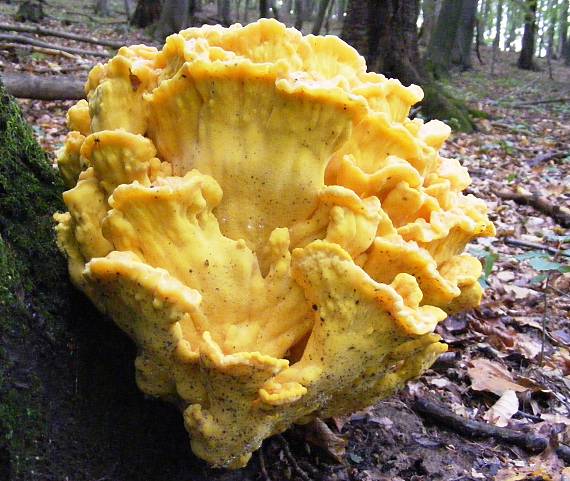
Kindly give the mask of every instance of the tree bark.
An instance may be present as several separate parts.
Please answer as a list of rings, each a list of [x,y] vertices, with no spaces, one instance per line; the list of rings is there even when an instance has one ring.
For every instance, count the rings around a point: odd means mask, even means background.
[[[526,10],[525,17],[524,31],[522,41],[522,47],[518,61],[518,67],[527,70],[536,70],[536,66],[534,60],[535,39],[537,23],[536,25],[537,0],[527,0],[525,6]]]
[[[368,62],[369,44],[369,0],[362,1],[352,0],[348,2],[347,10],[347,14],[344,21],[341,36],[341,38],[355,48]]]
[[[178,32],[188,25],[189,0],[165,0],[161,10],[160,16],[155,33],[155,37],[161,40],[171,34]]]
[[[449,76],[449,71],[452,51],[457,34],[463,6],[463,0],[443,0],[441,11],[436,24],[428,49],[428,67],[436,79],[445,78]]]
[[[460,65],[465,70],[472,68],[472,63],[471,56],[476,20],[478,0],[462,0],[462,7],[459,26],[457,31],[452,59],[454,63]]]
[[[131,19],[131,23],[136,26],[143,28],[155,23],[160,17],[162,4],[162,0],[138,0],[135,10]]]

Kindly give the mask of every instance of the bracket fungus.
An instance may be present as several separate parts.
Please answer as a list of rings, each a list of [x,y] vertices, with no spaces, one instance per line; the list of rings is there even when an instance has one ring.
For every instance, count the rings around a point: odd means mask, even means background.
[[[82,100],[68,111],[69,137],[59,153],[59,167],[68,189],[63,196],[69,212],[56,214],[59,247],[67,254],[72,281],[137,343],[136,380],[143,392],[171,401],[181,408],[193,451],[213,465],[234,468],[243,466],[265,438],[316,416],[326,417],[359,409],[387,396],[429,367],[446,347],[433,330],[448,314],[479,305],[481,263],[461,251],[472,238],[495,233],[482,201],[462,193],[470,181],[465,167],[437,153],[451,130],[441,122],[407,118],[412,105],[422,100],[422,89],[370,72],[355,50],[336,37],[306,36],[271,19],[244,26],[190,28],[168,38],[162,50],[140,45],[122,48],[112,60],[91,70],[86,86],[87,101]]]

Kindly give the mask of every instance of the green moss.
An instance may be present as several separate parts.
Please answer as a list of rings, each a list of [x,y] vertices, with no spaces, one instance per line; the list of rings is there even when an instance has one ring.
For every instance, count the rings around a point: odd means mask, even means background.
[[[449,93],[443,85],[437,82],[430,82],[422,86],[425,95],[425,99],[422,105],[422,114],[429,119],[436,118],[444,121],[454,129],[469,133],[473,131],[475,126],[471,118],[465,102],[456,98]]]
[[[62,301],[43,287],[58,282],[65,273],[65,269],[54,243],[52,213],[61,207],[61,185],[45,154],[34,139],[32,131],[25,122],[19,108],[0,85],[0,344],[3,348],[0,352],[0,447],[8,452],[9,473],[17,478],[23,470],[30,471],[39,459],[38,445],[46,436],[46,418],[43,413],[41,381],[30,367],[40,353],[32,344],[33,333],[41,324],[42,334],[47,332],[47,341],[63,329],[54,314]],[[28,342],[29,350],[23,349]],[[0,467],[0,473],[7,468]]]

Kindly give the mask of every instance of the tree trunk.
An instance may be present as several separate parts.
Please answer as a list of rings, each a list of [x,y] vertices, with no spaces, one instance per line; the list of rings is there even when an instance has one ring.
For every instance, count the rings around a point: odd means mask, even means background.
[[[218,18],[220,18],[224,26],[228,26],[232,24],[231,13],[231,9],[230,0],[218,0],[217,4],[218,8],[217,12]],[[239,14],[239,7],[238,12]]]
[[[462,11],[463,0],[443,0],[441,11],[436,24],[428,49],[428,67],[436,79],[445,78],[449,76],[449,71],[453,46],[456,38]]]
[[[559,51],[561,57],[565,57],[566,52],[568,48],[570,48],[569,44],[568,33],[568,19],[570,4],[570,0],[562,0],[561,8],[560,13],[559,36]]]
[[[321,30],[322,25],[329,5],[331,0],[320,0],[319,4],[319,8],[312,31],[312,35],[319,35]]]
[[[465,71],[472,67],[471,55],[475,28],[478,0],[462,0],[462,8],[459,26],[457,31],[452,59],[454,63],[461,66]]]
[[[370,0],[366,2],[351,0],[348,5],[348,13],[343,26],[343,38],[354,47],[366,58],[370,70],[379,72],[387,76],[399,79],[404,85],[415,84],[422,86],[425,93],[425,99],[421,106],[422,112],[427,118],[453,119],[456,127],[469,132],[474,128],[466,108],[462,102],[447,95],[442,87],[436,84],[426,68],[419,54],[418,43],[418,33],[416,24],[419,11],[419,0]]]
[[[557,6],[555,0],[550,0],[548,5],[545,22],[548,22],[547,34],[547,38],[546,55],[549,61],[556,56],[554,43],[556,24],[558,23],[557,18]]]
[[[493,46],[491,66],[491,75],[494,75],[495,71],[494,70],[500,44],[501,29],[503,12],[503,0],[497,0],[497,4],[496,27],[495,36],[493,42]]]
[[[176,33],[186,27],[188,19],[189,4],[189,0],[165,0],[163,5],[155,34],[156,38],[161,40],[172,33]]]
[[[517,6],[514,2],[507,2],[508,11],[506,16],[507,20],[507,34],[505,37],[504,46],[504,50],[512,51],[513,45],[516,38],[516,29],[518,28],[520,19],[519,16],[520,12]]]
[[[303,0],[295,0],[295,22],[294,26],[297,30],[302,31],[303,23],[304,19],[303,6]]]
[[[368,61],[369,41],[369,4],[368,0],[362,1],[354,0],[350,0],[347,7],[347,14],[343,23],[341,38],[352,46]]]
[[[420,31],[419,40],[420,45],[426,47],[430,44],[431,38],[437,19],[441,2],[440,0],[423,0],[421,3],[422,7],[423,21]]]
[[[527,0],[525,8],[526,8],[524,30],[522,41],[522,47],[518,61],[518,67],[527,70],[536,70],[536,66],[534,62],[535,34],[536,36],[536,22],[537,0]]]
[[[160,18],[162,2],[158,0],[138,0],[135,10],[131,19],[131,23],[136,26],[143,28],[152,24]]]
[[[96,0],[95,7],[95,13],[100,16],[108,16],[110,15],[110,11],[109,7],[108,0]]]
[[[262,18],[269,18],[269,7],[268,0],[259,0],[259,17]]]

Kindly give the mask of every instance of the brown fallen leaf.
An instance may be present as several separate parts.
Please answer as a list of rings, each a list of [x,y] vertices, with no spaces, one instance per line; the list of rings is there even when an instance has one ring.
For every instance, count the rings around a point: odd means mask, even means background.
[[[525,392],[527,388],[514,382],[512,377],[508,370],[499,364],[490,360],[479,358],[471,361],[471,367],[468,368],[468,374],[471,379],[471,386],[474,391],[486,391],[491,392],[501,397],[506,391],[511,390],[517,392]]]
[[[514,390],[507,390],[485,414],[484,419],[491,424],[501,427],[504,427],[508,425],[509,421],[512,417],[519,409],[519,401]]]

